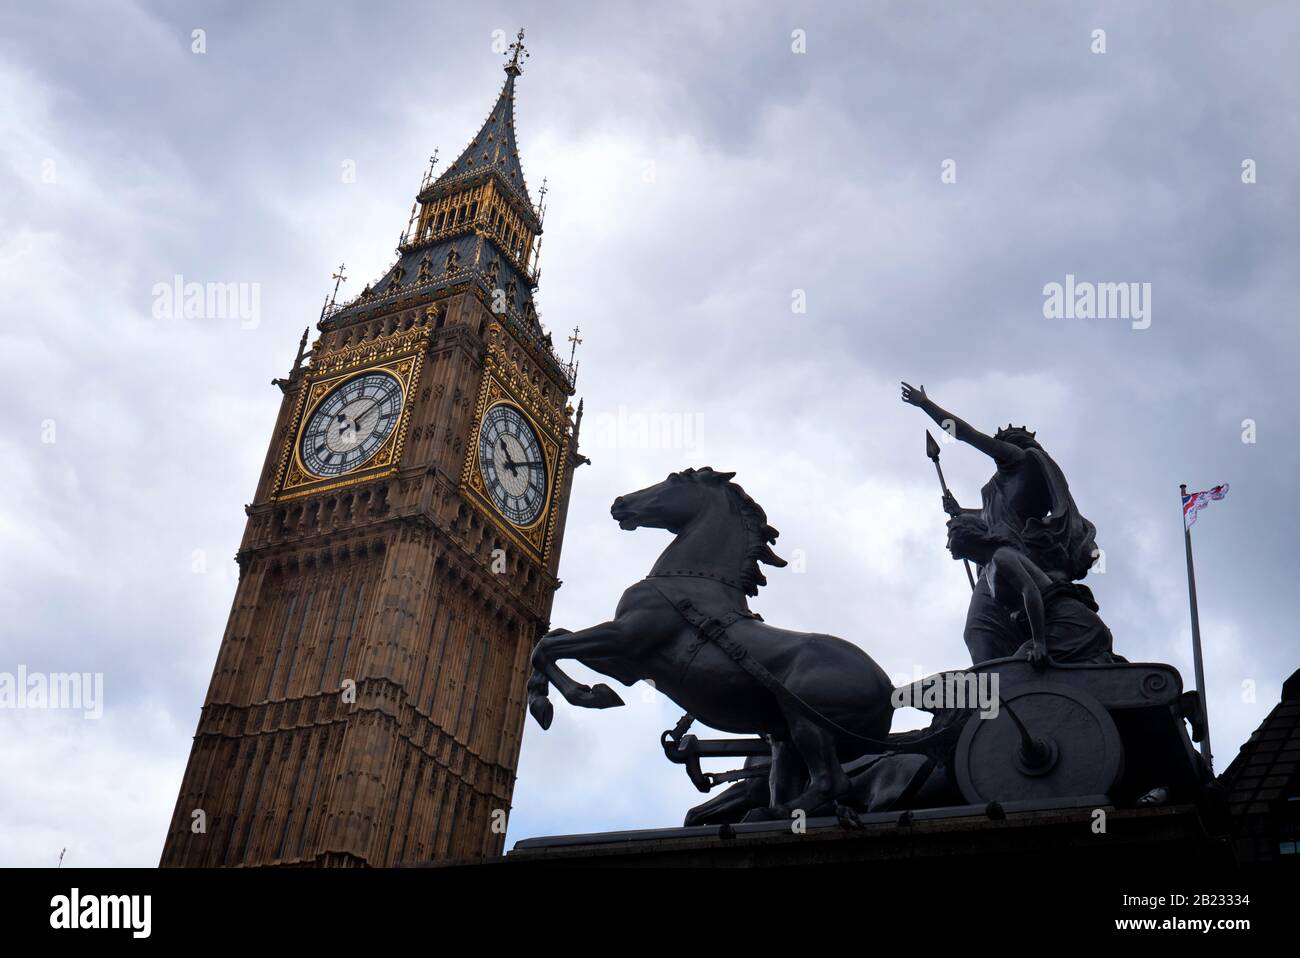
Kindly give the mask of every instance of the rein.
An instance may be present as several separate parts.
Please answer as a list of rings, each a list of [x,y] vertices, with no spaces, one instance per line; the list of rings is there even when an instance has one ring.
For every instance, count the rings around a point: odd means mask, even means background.
[[[720,619],[706,614],[685,597],[675,600],[658,583],[651,583],[660,594],[703,639],[716,645],[744,671],[775,696],[779,702],[794,709],[828,730],[881,752],[907,752],[924,754],[944,765],[941,757],[947,751],[953,728],[945,728],[931,736],[914,736],[907,733],[897,741],[884,741],[861,735],[846,728],[827,716],[790,689],[750,654],[746,647],[727,633],[731,625],[743,618],[762,618],[751,612],[733,610]],[[958,723],[955,728],[959,733],[962,726]]]

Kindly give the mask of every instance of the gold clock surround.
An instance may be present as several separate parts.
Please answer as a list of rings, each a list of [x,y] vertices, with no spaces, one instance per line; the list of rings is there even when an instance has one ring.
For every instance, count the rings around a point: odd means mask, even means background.
[[[429,337],[427,329],[404,331],[357,345],[329,351],[313,357],[307,380],[299,392],[290,430],[281,453],[275,485],[275,498],[283,500],[344,487],[395,474],[405,441],[411,413],[412,399],[419,381]],[[358,376],[375,372],[387,373],[397,380],[402,392],[402,408],[397,426],[369,459],[359,467],[339,477],[320,477],[311,473],[302,462],[300,446],[303,432],[314,410],[335,388]]]
[[[489,522],[522,548],[535,562],[544,563],[550,550],[558,515],[554,494],[562,486],[567,457],[563,454],[568,440],[567,418],[558,404],[564,397],[550,401],[509,350],[510,340],[499,323],[492,323],[488,331],[488,351],[461,478],[461,491]],[[547,482],[544,506],[537,519],[527,526],[516,526],[499,512],[488,494],[479,463],[479,448],[484,419],[488,410],[499,404],[506,404],[518,410],[531,425],[542,446],[547,464]]]

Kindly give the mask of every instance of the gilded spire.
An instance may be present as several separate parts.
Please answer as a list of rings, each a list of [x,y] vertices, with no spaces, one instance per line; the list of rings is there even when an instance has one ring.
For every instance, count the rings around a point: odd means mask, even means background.
[[[524,31],[521,27],[514,42],[507,48],[507,52],[511,54],[510,62],[504,68],[505,72],[512,77],[522,74],[522,67],[520,62],[521,56],[526,59],[529,55],[523,43]]]
[[[503,68],[507,77],[496,102],[476,135],[462,152],[442,173],[434,182],[442,183],[488,168],[496,168],[505,181],[525,202],[529,210],[533,209],[524,178],[516,143],[514,125],[514,82],[522,72],[521,62],[529,55],[523,43],[524,30],[520,29],[516,39],[507,49],[510,58]]]

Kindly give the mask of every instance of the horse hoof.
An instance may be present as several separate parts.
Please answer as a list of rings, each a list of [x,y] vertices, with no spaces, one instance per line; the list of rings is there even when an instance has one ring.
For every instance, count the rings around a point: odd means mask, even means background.
[[[625,704],[619,695],[608,685],[601,683],[592,687],[584,698],[584,703],[587,707],[599,709],[622,706]]]
[[[553,718],[553,705],[547,697],[543,696],[529,698],[529,711],[544,731],[550,728]]]
[[[1145,807],[1160,806],[1169,804],[1170,794],[1168,787],[1161,786],[1152,789],[1147,792],[1138,799],[1137,805]]]
[[[835,816],[842,827],[855,830],[865,828],[855,809],[848,805],[837,802],[834,805]]]

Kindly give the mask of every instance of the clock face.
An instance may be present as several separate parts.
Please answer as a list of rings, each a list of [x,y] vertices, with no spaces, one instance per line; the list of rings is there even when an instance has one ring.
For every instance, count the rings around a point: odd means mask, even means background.
[[[376,453],[396,427],[402,406],[402,390],[397,378],[385,372],[368,372],[348,380],[331,391],[315,408],[302,436],[300,450],[302,462],[310,472],[319,477],[337,476],[361,467]]]
[[[526,526],[536,521],[544,508],[547,485],[546,465],[541,444],[536,433],[524,415],[514,406],[502,403],[491,407],[484,416],[479,439],[479,465],[489,498],[500,512],[515,525]]]

